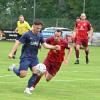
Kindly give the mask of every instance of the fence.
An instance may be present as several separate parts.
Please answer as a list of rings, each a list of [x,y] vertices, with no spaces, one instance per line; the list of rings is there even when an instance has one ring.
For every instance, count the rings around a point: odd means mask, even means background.
[[[16,39],[17,33],[16,35],[15,31],[3,31],[4,35],[3,34],[0,38],[0,40],[11,40],[12,41]]]

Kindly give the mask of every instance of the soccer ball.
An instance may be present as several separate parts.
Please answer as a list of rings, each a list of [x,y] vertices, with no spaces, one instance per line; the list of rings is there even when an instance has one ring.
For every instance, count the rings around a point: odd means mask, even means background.
[[[38,63],[36,67],[40,72],[41,73],[47,72],[46,71],[46,66],[44,64],[40,63],[39,64]]]

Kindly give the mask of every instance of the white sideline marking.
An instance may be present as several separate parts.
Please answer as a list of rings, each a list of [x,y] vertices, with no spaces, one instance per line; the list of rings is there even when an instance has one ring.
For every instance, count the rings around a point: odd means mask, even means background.
[[[100,72],[100,71],[59,71],[59,73],[67,72],[71,73],[72,72],[77,72],[75,73],[80,72],[86,72],[84,73],[93,72]],[[3,75],[6,73],[2,74],[1,73],[0,77],[8,77],[12,76],[12,77],[16,75]],[[28,75],[32,73],[28,73],[27,75]]]
[[[0,77],[13,77],[17,75],[13,74],[15,75],[7,75],[1,74]],[[29,75],[29,74],[30,73],[26,74]]]
[[[96,71],[98,70],[94,71],[59,71],[59,73],[62,72],[60,73],[65,72],[87,72],[85,73],[92,72],[100,72],[100,71]]]
[[[86,80],[92,81],[96,81],[94,80],[100,81],[99,77],[98,79],[70,79],[66,80],[68,79],[64,80],[59,80],[53,79],[52,81],[58,82],[62,82],[75,81],[82,81],[80,80],[84,81],[88,81]]]
[[[4,81],[0,82],[1,83],[17,83],[15,82],[7,81]]]
[[[14,75],[0,75],[0,77],[12,77],[16,75]]]
[[[58,73],[70,72],[69,73],[74,72],[77,73],[77,72],[85,72],[85,73],[88,73],[88,72],[91,73],[91,72],[95,72],[95,71],[59,71]],[[2,74],[0,75],[0,79],[1,77],[13,77],[17,75],[4,75],[4,74]],[[31,73],[28,73],[27,75],[30,75]],[[99,70],[98,72],[100,72]],[[96,71],[97,72],[97,71]]]
[[[100,81],[100,79],[70,79],[66,80],[68,79],[64,80],[60,80],[54,79],[50,81],[53,82],[67,82],[80,81],[88,81],[86,80],[93,81]],[[3,81],[1,82],[0,80],[1,85],[3,83],[16,83],[16,81],[12,81],[14,82],[10,81]],[[21,81],[21,83],[24,83],[26,81]],[[43,80],[43,82],[44,82],[44,81]]]

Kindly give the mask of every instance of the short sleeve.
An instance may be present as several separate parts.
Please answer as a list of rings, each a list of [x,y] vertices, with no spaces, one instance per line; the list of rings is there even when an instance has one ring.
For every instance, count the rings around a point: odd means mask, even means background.
[[[25,43],[27,38],[27,34],[25,34],[27,33],[23,34],[19,40],[23,45]]]
[[[41,35],[40,38],[40,42],[42,45],[45,41],[43,37],[43,35]],[[40,32],[40,34],[41,34],[41,33]]]
[[[54,39],[53,35],[52,37],[46,39],[45,41],[46,43],[51,44],[51,41],[55,40]]]
[[[31,28],[28,22],[25,24],[27,25],[27,29],[29,29],[30,31]]]

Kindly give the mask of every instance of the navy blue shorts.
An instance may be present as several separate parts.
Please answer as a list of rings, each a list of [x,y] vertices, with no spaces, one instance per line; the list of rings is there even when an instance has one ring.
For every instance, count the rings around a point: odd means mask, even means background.
[[[24,58],[20,60],[20,63],[19,70],[26,70],[27,71],[29,67],[32,71],[32,67],[36,66],[39,62],[37,58],[34,59],[30,58],[31,59],[27,58]]]
[[[19,40],[20,39],[22,35],[19,35],[17,32],[17,35],[16,40]]]

